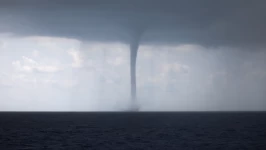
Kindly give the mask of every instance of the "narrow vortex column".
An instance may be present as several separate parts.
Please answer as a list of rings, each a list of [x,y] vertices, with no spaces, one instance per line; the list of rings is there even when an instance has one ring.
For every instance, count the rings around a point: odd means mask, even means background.
[[[139,34],[132,37],[130,44],[130,69],[131,85],[131,104],[130,109],[133,111],[138,111],[139,109],[137,102],[137,98],[136,81],[136,62],[139,45],[139,42],[141,34]]]

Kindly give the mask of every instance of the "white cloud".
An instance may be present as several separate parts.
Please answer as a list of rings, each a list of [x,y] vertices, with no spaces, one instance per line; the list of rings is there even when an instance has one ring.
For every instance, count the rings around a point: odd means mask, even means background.
[[[75,39],[68,38],[56,37],[37,36],[29,36],[27,37],[22,38],[22,40],[27,40],[32,41],[38,44],[38,45],[46,47],[51,49],[51,48],[53,49],[55,48],[56,49],[61,47],[57,45],[64,45],[62,44],[68,45],[68,44],[72,45],[74,44],[78,44],[81,42]]]
[[[22,56],[23,62],[28,64],[37,65],[38,65],[38,63],[32,59],[28,58],[29,57]]]
[[[54,66],[38,66],[34,69],[39,72],[43,72],[46,73],[44,72],[49,73],[54,73],[59,71],[60,69],[58,67]]]
[[[72,66],[74,68],[81,68],[83,65],[83,60],[81,56],[81,53],[79,51],[75,50],[72,50],[68,51],[68,53],[72,58],[73,59]]]
[[[30,58],[23,56],[22,57],[22,61],[17,60],[17,61],[12,62],[13,68],[14,66],[17,71],[28,72],[32,72],[49,73],[54,73],[60,71],[60,68],[56,66],[50,65],[40,64],[38,63],[34,60]]]
[[[34,57],[38,57],[39,55],[39,51],[38,50],[34,50],[32,53],[33,58]]]

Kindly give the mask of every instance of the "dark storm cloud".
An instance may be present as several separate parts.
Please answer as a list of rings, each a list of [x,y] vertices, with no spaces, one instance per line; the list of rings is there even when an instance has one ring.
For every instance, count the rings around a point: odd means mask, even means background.
[[[225,0],[220,1],[210,0],[86,0],[55,0],[51,1],[39,0],[2,0],[0,3],[0,32],[13,32],[19,35],[38,35],[71,37],[83,40],[110,41],[117,41],[128,42],[133,34],[139,30],[145,30],[141,40],[142,43],[150,43],[154,44],[161,43],[167,44],[190,43],[208,46],[264,46],[266,41],[266,32],[265,28],[266,24],[266,2],[263,0]]]

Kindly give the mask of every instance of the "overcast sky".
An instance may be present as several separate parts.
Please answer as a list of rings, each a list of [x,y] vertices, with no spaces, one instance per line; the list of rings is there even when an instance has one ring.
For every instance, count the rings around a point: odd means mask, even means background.
[[[256,0],[252,1],[224,1],[217,4],[210,0],[194,1],[189,2],[166,0],[163,4],[161,0],[137,2],[116,0],[113,4],[103,0],[95,1],[65,1],[65,5],[45,2],[38,4],[30,0],[18,1],[14,0],[6,1],[0,1],[0,111],[118,111],[126,108],[130,100],[129,51],[129,42],[132,35],[140,29],[145,31],[141,37],[140,46],[137,61],[137,82],[138,100],[142,110],[165,111],[230,110],[266,110],[266,53],[265,46],[266,38],[265,21],[266,15],[264,1]]]

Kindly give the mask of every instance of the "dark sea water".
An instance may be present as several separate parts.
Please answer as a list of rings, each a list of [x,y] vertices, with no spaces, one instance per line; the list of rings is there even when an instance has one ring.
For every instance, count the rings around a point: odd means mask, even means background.
[[[74,150],[79,149],[95,149],[99,150],[120,149],[126,150],[135,149],[141,149],[145,150],[149,149],[156,150],[179,149],[177,150],[188,149],[195,150],[222,149],[243,150],[247,149],[254,150],[266,150],[266,112],[255,112],[251,113],[245,112],[226,112],[206,112],[152,113],[138,112],[140,113],[129,113],[123,112],[112,113],[108,112],[104,113],[15,113],[0,113],[0,114],[0,150],[35,149],[53,149],[57,150],[64,149]]]

